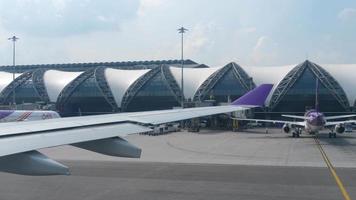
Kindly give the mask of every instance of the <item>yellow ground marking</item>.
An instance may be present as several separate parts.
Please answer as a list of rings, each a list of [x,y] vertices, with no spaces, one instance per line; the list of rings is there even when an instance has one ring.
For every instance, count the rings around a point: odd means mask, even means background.
[[[321,154],[330,172],[334,178],[344,198],[344,200],[351,200],[351,199],[343,184],[341,180],[337,174],[335,169],[327,156],[318,139],[316,135],[314,138],[314,139]]]

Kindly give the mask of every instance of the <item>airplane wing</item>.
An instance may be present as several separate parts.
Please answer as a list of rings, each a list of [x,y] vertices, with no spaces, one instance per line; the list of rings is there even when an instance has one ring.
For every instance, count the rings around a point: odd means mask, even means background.
[[[344,121],[338,121],[326,122],[325,126],[324,124],[325,127],[338,125],[341,124],[355,124],[356,122],[356,120],[346,120]]]
[[[281,115],[284,117],[297,119],[301,119],[304,120],[308,119],[308,117],[296,115]]]
[[[356,115],[352,114],[353,115],[345,115],[331,116],[326,116],[325,119],[328,120],[339,119],[343,118],[347,118],[356,117]]]
[[[217,114],[233,112],[252,108],[262,106],[272,88],[271,84],[264,84],[247,93],[228,106],[207,107],[141,112],[112,114],[91,116],[61,118],[42,121],[20,122],[0,123],[0,171],[29,175],[58,175],[69,174],[69,168],[49,158],[37,151],[38,149],[68,144],[88,150],[107,155],[124,157],[137,158],[141,156],[141,149],[131,144],[122,138],[129,134],[153,131],[146,125],[152,125],[183,120],[193,118]]]
[[[276,124],[276,123],[281,124],[288,124],[298,126],[303,126],[303,127],[305,126],[305,122],[303,121],[298,122],[292,121],[287,121],[277,120],[273,120],[257,119],[241,118],[231,118],[233,119],[242,121],[246,121],[261,122],[266,122]]]

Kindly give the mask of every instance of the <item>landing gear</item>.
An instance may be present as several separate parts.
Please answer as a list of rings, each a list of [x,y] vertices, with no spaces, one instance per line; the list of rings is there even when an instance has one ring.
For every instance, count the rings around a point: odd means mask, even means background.
[[[334,132],[329,132],[329,138],[336,138],[336,133]]]
[[[293,130],[292,133],[292,137],[294,138],[295,137],[299,138],[301,133],[301,129],[298,128],[298,129]]]

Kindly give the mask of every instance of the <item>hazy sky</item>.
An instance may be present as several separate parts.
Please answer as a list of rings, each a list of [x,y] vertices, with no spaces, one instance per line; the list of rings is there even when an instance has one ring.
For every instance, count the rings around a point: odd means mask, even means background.
[[[356,63],[356,0],[206,0],[68,0],[0,0],[0,65],[7,65],[12,63],[12,49],[11,42],[6,39],[14,34],[21,39],[17,42],[17,64],[26,64],[91,62],[174,59],[180,58],[180,38],[176,29],[183,25],[190,30],[186,33],[185,46],[185,57],[200,63],[204,63],[213,66],[223,65],[231,61],[244,65],[281,65],[299,63],[307,58],[318,63]]]

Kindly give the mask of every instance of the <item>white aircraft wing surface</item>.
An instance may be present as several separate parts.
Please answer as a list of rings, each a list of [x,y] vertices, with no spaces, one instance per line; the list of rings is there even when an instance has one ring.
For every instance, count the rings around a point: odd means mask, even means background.
[[[12,135],[23,135],[29,133],[55,131],[71,129],[87,128],[91,128],[95,127],[121,123],[148,124],[153,124],[153,125],[183,120],[192,118],[205,116],[224,113],[228,113],[236,111],[249,109],[251,106],[238,106],[231,105],[227,106],[220,106],[206,107],[192,108],[169,110],[153,111],[112,114],[76,117],[71,117],[45,120],[47,121],[18,122],[0,123],[0,130],[7,130],[0,133],[0,138]],[[0,151],[0,157],[2,154]]]
[[[325,125],[324,125],[325,127],[338,125],[341,124],[355,124],[356,122],[356,120],[347,120],[343,121],[327,121]]]
[[[141,156],[141,149],[131,144],[122,138],[129,134],[147,132],[152,130],[145,125],[166,123],[204,116],[231,112],[248,109],[252,107],[262,106],[273,85],[266,84],[258,87],[241,97],[228,106],[206,107],[142,112],[124,113],[92,116],[61,118],[53,119],[42,121],[18,122],[4,123],[0,124],[0,171],[20,174],[33,175],[45,175],[66,174],[70,173],[67,167],[55,161],[36,151],[38,149],[68,144],[81,148],[107,155],[124,157],[137,158]]]
[[[276,124],[276,123],[281,124],[287,124],[299,126],[303,126],[304,128],[305,124],[305,121],[298,121],[300,122],[294,121],[287,121],[277,120],[273,120],[257,119],[241,118],[231,118],[233,119],[242,121],[246,121],[261,122],[266,122]]]
[[[217,106],[209,107],[191,108],[160,111],[143,112],[128,114],[128,119],[137,122],[147,124],[151,124],[155,125],[174,121],[178,121],[202,116],[207,116],[216,114],[221,113],[230,113],[236,111],[245,110],[251,107],[249,106],[238,107],[236,106],[231,105],[227,106]]]
[[[21,122],[4,123],[0,124],[0,130],[7,130],[0,134],[0,156],[2,156],[39,149],[49,147],[95,140],[119,136],[124,137],[130,134],[148,132],[152,130],[143,124],[159,124],[215,114],[226,113],[248,109],[248,107],[236,106],[228,106],[206,107],[171,110],[167,110],[148,112],[129,113],[89,116],[52,119],[47,121]]]
[[[356,117],[356,115],[352,114],[350,115],[345,115],[331,116],[326,116],[325,119],[328,120],[339,119],[343,118],[347,118]]]
[[[304,120],[308,119],[308,117],[295,115],[283,115],[281,116],[289,118],[300,119]]]

